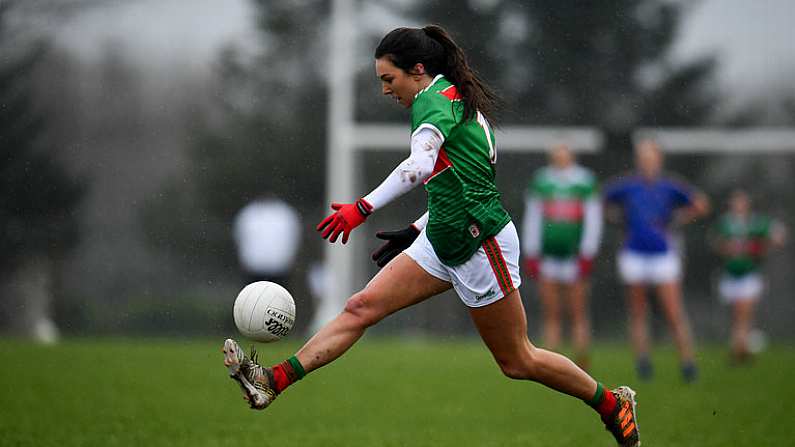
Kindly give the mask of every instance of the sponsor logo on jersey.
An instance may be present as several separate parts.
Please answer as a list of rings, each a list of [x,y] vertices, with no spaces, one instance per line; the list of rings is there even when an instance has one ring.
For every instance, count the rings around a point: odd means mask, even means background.
[[[563,199],[544,201],[543,208],[544,218],[555,221],[579,221],[583,219],[584,211],[582,202],[576,199],[565,200]]]

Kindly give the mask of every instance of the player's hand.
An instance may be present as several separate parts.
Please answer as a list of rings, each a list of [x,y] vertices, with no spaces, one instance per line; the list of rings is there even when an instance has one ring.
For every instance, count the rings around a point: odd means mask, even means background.
[[[352,230],[363,223],[372,212],[372,206],[361,197],[356,202],[349,204],[332,203],[331,208],[336,211],[327,217],[317,225],[316,230],[321,232],[322,238],[327,239],[332,243],[336,242],[338,237],[342,232],[342,244],[347,243],[350,234]]]
[[[589,258],[581,255],[578,259],[578,272],[580,278],[588,278],[591,274],[593,270],[593,262],[594,264],[593,258]]]
[[[539,258],[531,257],[525,259],[525,271],[531,278],[535,279],[539,277],[540,273],[540,262]]]
[[[406,228],[402,230],[385,232],[377,232],[375,237],[387,241],[371,254],[371,258],[379,267],[383,267],[396,256],[411,245],[421,232],[415,225],[411,224]]]

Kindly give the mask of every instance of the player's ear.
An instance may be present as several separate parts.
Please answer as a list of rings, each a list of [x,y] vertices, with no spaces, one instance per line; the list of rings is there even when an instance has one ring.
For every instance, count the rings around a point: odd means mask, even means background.
[[[412,67],[412,71],[410,73],[415,80],[419,80],[419,78],[425,74],[426,74],[426,71],[423,63],[417,63]]]

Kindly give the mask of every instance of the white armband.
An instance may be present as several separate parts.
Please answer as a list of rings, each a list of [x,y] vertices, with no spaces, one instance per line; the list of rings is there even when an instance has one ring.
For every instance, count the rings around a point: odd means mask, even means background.
[[[397,197],[404,194],[425,181],[432,173],[443,139],[438,133],[431,128],[421,128],[411,138],[411,155],[398,165],[383,182],[363,198],[376,210],[384,206]]]

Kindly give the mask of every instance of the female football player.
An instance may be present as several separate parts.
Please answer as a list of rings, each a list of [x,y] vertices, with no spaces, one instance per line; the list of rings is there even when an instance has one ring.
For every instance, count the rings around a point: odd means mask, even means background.
[[[760,272],[760,265],[769,249],[782,246],[786,239],[786,231],[783,225],[764,215],[752,212],[750,196],[744,190],[736,190],[730,196],[727,211],[719,220],[715,230],[715,246],[718,253],[723,259],[723,273],[720,281],[719,290],[722,300],[732,306],[732,319],[730,344],[732,361],[737,364],[750,360],[751,353],[748,342],[749,334],[753,319],[754,308],[763,291],[763,279]]]
[[[650,350],[647,326],[647,305],[646,288],[652,286],[656,289],[658,300],[671,329],[679,352],[683,378],[688,382],[695,380],[697,376],[692,339],[688,321],[682,301],[681,282],[681,261],[670,232],[673,224],[690,222],[708,212],[709,206],[707,198],[681,182],[665,177],[662,172],[663,155],[658,145],[653,140],[641,140],[635,148],[635,160],[637,172],[605,187],[605,197],[608,205],[621,210],[624,218],[626,238],[623,249],[617,257],[619,273],[627,288],[631,339],[636,356],[636,367],[640,379],[651,379],[653,371],[649,355]]]
[[[344,244],[354,229],[392,200],[423,183],[428,194],[428,211],[405,231],[386,235],[387,243],[373,256],[385,267],[360,291],[349,298],[342,312],[312,337],[293,357],[268,369],[243,354],[235,341],[227,340],[224,347],[225,362],[232,378],[238,381],[252,408],[264,409],[290,384],[341,356],[364,334],[365,330],[390,314],[453,288],[466,305],[481,336],[504,374],[511,378],[533,380],[587,402],[599,412],[605,424],[621,445],[638,445],[634,392],[626,386],[609,391],[565,357],[533,346],[527,337],[526,316],[519,293],[519,244],[516,229],[501,204],[494,182],[496,151],[491,125],[497,98],[468,65],[464,55],[445,30],[437,25],[420,28],[397,28],[386,35],[375,50],[375,70],[382,86],[382,93],[411,111],[411,153],[375,190],[352,203],[332,203],[333,213],[320,223],[316,229],[333,244],[340,236]]]
[[[587,308],[588,292],[588,281],[601,236],[602,220],[601,203],[594,175],[587,169],[577,164],[570,148],[564,144],[557,144],[549,151],[550,164],[536,172],[526,194],[526,208],[522,237],[527,275],[537,279],[543,314],[543,340],[547,349],[556,350],[561,340],[562,308],[568,310],[571,318],[571,331],[576,363],[586,371],[588,367],[588,348],[590,340],[590,327]]]

